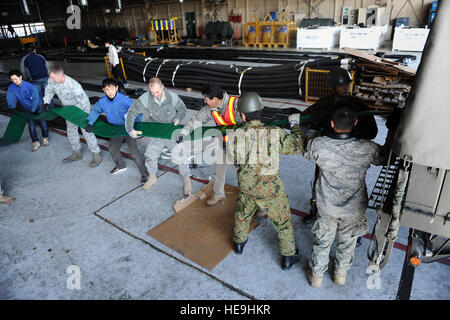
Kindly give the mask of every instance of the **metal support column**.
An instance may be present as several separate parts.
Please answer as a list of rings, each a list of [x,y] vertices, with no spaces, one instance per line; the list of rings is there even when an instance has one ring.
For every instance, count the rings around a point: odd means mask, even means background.
[[[402,272],[398,289],[396,300],[409,300],[411,293],[413,281],[415,268],[410,262],[410,255],[414,229],[410,228],[410,231],[408,241],[408,246],[406,251],[405,256]]]

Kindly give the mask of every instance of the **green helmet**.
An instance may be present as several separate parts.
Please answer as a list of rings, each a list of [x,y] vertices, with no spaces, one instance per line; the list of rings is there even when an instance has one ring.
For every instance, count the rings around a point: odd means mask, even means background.
[[[328,75],[328,85],[330,88],[334,88],[341,85],[348,84],[352,81],[351,77],[348,71],[342,68],[338,68],[338,69],[331,70],[331,71]]]
[[[261,110],[263,109],[262,101],[260,96],[255,92],[251,91],[247,91],[249,92],[245,92],[239,97],[238,102],[238,111],[241,113],[246,114]]]

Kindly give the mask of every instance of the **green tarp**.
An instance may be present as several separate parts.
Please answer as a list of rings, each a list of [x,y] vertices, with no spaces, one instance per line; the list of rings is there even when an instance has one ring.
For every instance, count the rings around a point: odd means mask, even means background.
[[[32,117],[36,120],[53,120],[59,116],[69,121],[82,128],[86,127],[88,123],[87,120],[88,114],[75,106],[66,106],[64,107],[54,108],[37,116]],[[183,125],[179,125],[175,126],[171,124],[142,122],[135,124],[135,130],[143,132],[142,136],[166,139],[172,139],[174,131],[183,129]],[[11,117],[3,137],[0,141],[0,145],[11,144],[19,141],[23,133],[26,124],[30,116],[20,112]],[[124,126],[117,126],[111,125],[102,121],[97,121],[94,125],[94,133],[99,136],[106,138],[124,136],[128,136]],[[197,139],[218,133],[209,130],[213,129],[217,129],[224,133],[225,127],[202,127],[201,132],[197,131],[191,133],[191,139]]]
[[[75,106],[67,106],[63,107],[54,108],[49,111],[33,117],[36,120],[54,120],[59,116],[69,121],[82,128],[86,127],[88,123],[87,120],[88,114]],[[171,139],[175,138],[174,131],[181,130],[184,125],[179,125],[175,126],[171,124],[159,123],[140,122],[135,124],[135,130],[143,132],[142,136],[166,139]],[[11,117],[3,137],[0,140],[0,145],[12,144],[18,142],[22,135],[30,115],[19,112]],[[94,125],[94,133],[99,136],[106,138],[124,136],[128,136],[124,126],[117,126],[111,125],[102,121],[97,121]],[[231,128],[226,126],[214,126],[212,127],[202,127],[191,133],[191,139],[198,139],[210,136],[217,135],[217,130],[221,131],[223,135],[227,128]],[[282,125],[287,123],[288,118],[269,123],[268,125]],[[374,114],[385,114],[386,112],[363,112],[359,115]],[[310,116],[301,116],[301,123],[308,122]]]

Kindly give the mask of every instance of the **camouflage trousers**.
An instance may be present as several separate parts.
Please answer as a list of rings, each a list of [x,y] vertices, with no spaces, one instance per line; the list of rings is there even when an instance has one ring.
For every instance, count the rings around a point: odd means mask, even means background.
[[[334,268],[337,270],[347,271],[351,266],[353,260],[356,243],[358,237],[368,233],[368,224],[366,214],[360,216],[348,218],[337,218],[324,214],[319,211],[317,218],[312,228],[313,238],[313,248],[309,263],[314,275],[320,276],[327,270],[328,266],[330,249],[334,241],[337,232],[337,237],[336,254],[334,264]]]
[[[277,197],[271,198],[257,198],[239,192],[236,208],[233,235],[233,241],[237,243],[245,242],[248,237],[248,231],[252,217],[256,212],[259,209],[268,216],[277,233],[280,250],[281,255],[288,256],[294,255],[296,247],[294,241],[293,229],[291,221],[290,205],[286,194],[283,194]]]
[[[73,151],[79,151],[81,150],[81,146],[78,131],[78,126],[77,126],[71,122],[66,120],[67,132],[67,136],[70,144]],[[86,132],[82,127],[81,131],[86,141],[91,152],[95,153],[99,153],[100,151],[95,134]]]

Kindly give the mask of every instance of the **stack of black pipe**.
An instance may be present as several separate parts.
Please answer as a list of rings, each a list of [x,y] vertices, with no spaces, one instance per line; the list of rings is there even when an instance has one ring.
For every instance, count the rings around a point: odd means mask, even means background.
[[[311,59],[311,58],[336,57],[344,58],[348,55],[344,53],[323,51],[284,51],[266,48],[264,49],[260,48],[244,49],[245,48],[236,49],[232,47],[225,47],[217,48],[207,47],[203,48],[193,47],[176,47],[163,46],[152,46],[143,48],[135,47],[131,49],[140,52],[145,51],[147,56],[176,59],[177,58],[183,57],[183,59],[201,59],[224,60],[241,60],[244,58],[250,58],[254,61],[258,61],[272,63],[271,61],[282,61],[278,63],[294,62]],[[197,41],[201,43],[203,41]]]
[[[230,94],[237,95],[245,91],[254,91],[264,97],[293,98],[303,98],[305,73],[301,73],[301,63],[292,63],[280,65],[263,67],[253,67],[247,70],[247,66],[241,66],[218,64],[211,64],[199,62],[175,60],[157,58],[153,59],[121,50],[119,54],[123,59],[127,77],[136,81],[147,82],[152,76],[157,76],[161,79],[165,86],[201,90],[204,84],[210,82],[215,82]],[[322,58],[305,64],[309,67],[327,69],[340,65],[340,59]],[[302,75],[299,82],[300,73]]]

